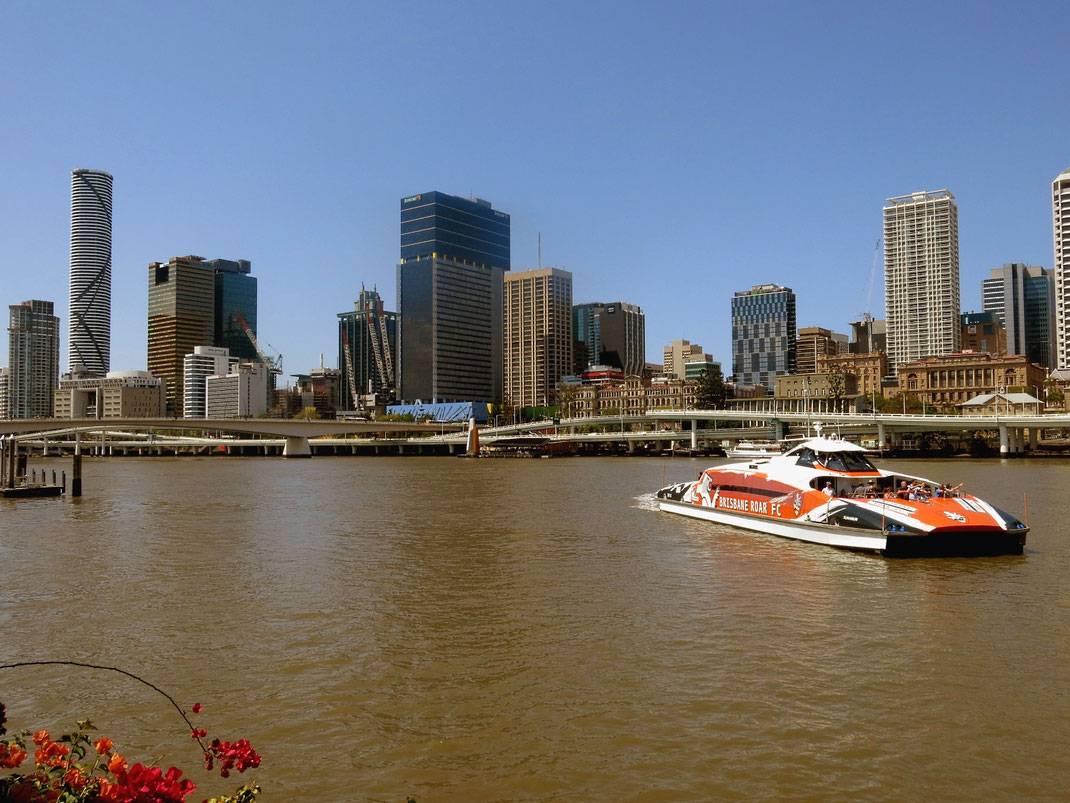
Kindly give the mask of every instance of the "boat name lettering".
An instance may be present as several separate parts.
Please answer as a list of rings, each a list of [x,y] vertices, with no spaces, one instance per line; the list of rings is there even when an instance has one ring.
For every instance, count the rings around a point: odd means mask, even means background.
[[[769,515],[780,516],[780,503],[773,503],[763,500],[755,500],[741,499],[722,495],[717,497],[717,507],[745,512],[759,513]]]

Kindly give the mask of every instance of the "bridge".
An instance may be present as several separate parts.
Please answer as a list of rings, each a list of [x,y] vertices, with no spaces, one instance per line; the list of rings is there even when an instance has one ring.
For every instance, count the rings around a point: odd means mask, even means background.
[[[999,431],[1001,455],[1011,456],[1037,446],[1040,430],[1070,430],[1070,413],[1050,414],[975,416],[923,414],[890,414],[824,413],[817,415],[792,411],[687,410],[650,412],[643,414],[548,420],[480,427],[480,438],[491,445],[496,439],[531,434],[572,442],[615,442],[626,444],[630,451],[643,442],[685,442],[694,450],[712,442],[759,438],[780,439],[788,426],[795,433],[808,431],[819,419],[828,431],[837,431],[851,439],[870,439],[895,447],[906,433],[936,432]],[[447,446],[450,453],[467,440],[467,424],[434,422],[423,423],[341,420],[246,419],[127,419],[39,419],[0,421],[0,434],[27,440],[60,443],[101,432],[123,433],[124,440],[110,443],[132,448],[146,445],[135,433],[174,433],[167,439],[191,444],[238,446],[260,444],[265,451],[278,445],[285,457],[311,457],[311,439],[322,445],[352,446],[359,444],[393,445],[402,450],[406,444]],[[259,436],[259,440],[231,440],[179,434],[191,432],[213,432]],[[351,436],[343,441],[336,436]]]

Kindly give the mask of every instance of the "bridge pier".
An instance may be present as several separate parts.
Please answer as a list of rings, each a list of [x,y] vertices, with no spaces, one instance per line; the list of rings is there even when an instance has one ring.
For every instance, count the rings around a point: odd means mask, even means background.
[[[1009,449],[1009,443],[1008,428],[1005,424],[999,425],[1000,445],[1000,457],[1005,459],[1008,455]]]
[[[691,448],[693,451],[697,449],[698,444],[697,437],[697,423],[698,423],[696,419],[691,419]]]
[[[312,452],[308,438],[299,436],[287,436],[285,442],[283,449],[283,457],[288,458],[311,458]]]
[[[1039,429],[1034,426],[1029,428],[1029,450],[1034,452],[1038,449],[1039,433]]]

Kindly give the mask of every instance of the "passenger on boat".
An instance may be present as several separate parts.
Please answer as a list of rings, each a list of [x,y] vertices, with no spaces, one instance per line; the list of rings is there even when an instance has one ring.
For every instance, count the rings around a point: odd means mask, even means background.
[[[904,479],[900,484],[898,491],[896,493],[897,498],[907,500],[910,498],[910,490],[906,481]]]
[[[876,498],[878,495],[878,490],[875,482],[871,480],[866,487],[865,496],[871,498]]]
[[[831,497],[835,495],[835,490],[831,481],[827,481],[822,491],[826,495]]]

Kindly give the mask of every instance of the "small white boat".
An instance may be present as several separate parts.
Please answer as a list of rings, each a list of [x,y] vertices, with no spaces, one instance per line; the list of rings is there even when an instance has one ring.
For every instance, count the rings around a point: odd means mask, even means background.
[[[734,445],[725,449],[726,457],[734,459],[756,459],[772,457],[781,454],[783,450],[779,443],[768,441],[739,441]]]
[[[862,447],[845,440],[818,436],[797,444],[785,453],[706,469],[697,480],[672,485],[656,492],[660,510],[742,528],[842,548],[874,552],[891,557],[1022,554],[1029,528],[1013,516],[976,497],[957,493],[942,484],[901,473],[878,470],[865,455]]]

